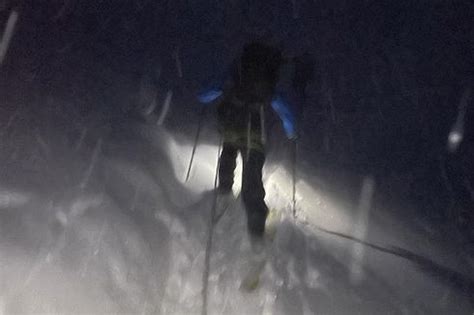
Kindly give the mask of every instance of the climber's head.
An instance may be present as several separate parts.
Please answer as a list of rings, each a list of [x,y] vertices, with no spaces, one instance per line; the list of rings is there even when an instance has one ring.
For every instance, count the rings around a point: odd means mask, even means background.
[[[245,67],[246,65],[251,66],[257,66],[266,65],[267,67],[274,68],[278,69],[282,62],[282,54],[281,50],[277,47],[273,45],[266,43],[262,41],[255,40],[248,43],[244,45],[242,54],[241,58],[242,66]]]

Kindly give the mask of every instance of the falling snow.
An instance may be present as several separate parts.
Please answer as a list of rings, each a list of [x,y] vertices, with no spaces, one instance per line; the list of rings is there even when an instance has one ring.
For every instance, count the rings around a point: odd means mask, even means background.
[[[12,11],[9,17],[2,36],[1,38],[0,45],[0,66],[1,66],[7,53],[15,28],[18,18],[19,15],[17,11]]]
[[[15,7],[8,1],[0,1],[0,289],[0,314],[285,314],[474,314],[474,239],[473,224],[472,77],[469,50],[472,5],[468,1],[450,2],[348,2],[295,0],[277,4],[270,1],[191,2],[170,1],[166,4],[145,0],[108,6],[106,1],[63,0],[47,5],[34,1]],[[240,285],[252,266],[251,246],[246,228],[245,210],[240,196],[243,161],[238,157],[233,195],[224,211],[215,208],[218,159],[222,143],[216,123],[216,103],[200,107],[195,97],[206,80],[221,77],[246,41],[257,36],[282,47],[286,63],[281,75],[290,89],[298,84],[293,61],[307,52],[314,60],[314,74],[302,87],[305,95],[286,95],[300,112],[298,140],[289,142],[270,111],[262,108],[267,156],[263,176],[268,208],[266,259],[256,290],[244,293]],[[212,219],[213,210],[220,215],[217,225]]]

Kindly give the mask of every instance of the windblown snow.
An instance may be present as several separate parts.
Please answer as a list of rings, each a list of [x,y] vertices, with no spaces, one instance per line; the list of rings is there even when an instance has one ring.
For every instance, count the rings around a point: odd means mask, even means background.
[[[194,135],[175,132],[165,124],[155,125],[129,120],[110,128],[89,127],[90,133],[76,127],[69,137],[50,136],[60,134],[27,127],[28,123],[15,122],[2,131],[2,166],[0,191],[0,314],[202,314],[204,260],[219,142],[216,133],[205,133],[198,146],[189,181],[185,180]],[[292,195],[291,168],[287,160],[268,159],[264,177],[268,203],[276,230],[273,241],[268,246],[269,257],[258,288],[252,293],[242,292],[239,288],[249,258],[249,246],[245,226],[245,213],[239,197],[239,186],[235,188],[236,199],[215,227],[209,269],[208,314],[472,314],[472,265],[454,252],[458,250],[442,239],[433,239],[425,229],[398,214],[397,210],[376,200],[377,182],[369,175],[356,177],[355,198],[348,198],[342,187],[324,182],[329,177],[305,162],[305,153],[302,149],[297,178],[297,217],[292,216]]]

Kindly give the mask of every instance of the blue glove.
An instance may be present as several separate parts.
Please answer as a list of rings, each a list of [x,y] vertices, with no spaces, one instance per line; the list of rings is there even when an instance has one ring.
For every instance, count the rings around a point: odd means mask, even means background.
[[[283,125],[285,132],[286,135],[289,140],[296,140],[297,138],[297,134],[295,128],[291,124],[287,122],[283,122]]]
[[[200,102],[206,104],[213,102],[215,100],[223,94],[223,92],[222,88],[215,87],[211,87],[201,91],[198,95],[197,97],[199,101]]]
[[[295,125],[295,117],[288,103],[281,94],[276,94],[273,98],[271,103],[272,107],[278,115],[282,122],[285,133],[288,139],[292,140],[296,139],[297,135]]]

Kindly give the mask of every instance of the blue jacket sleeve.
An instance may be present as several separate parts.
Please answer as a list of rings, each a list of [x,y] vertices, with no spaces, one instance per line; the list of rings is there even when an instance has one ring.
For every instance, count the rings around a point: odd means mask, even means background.
[[[212,102],[221,96],[224,92],[224,87],[228,81],[231,77],[231,74],[233,70],[234,65],[233,64],[226,69],[226,70],[216,77],[214,79],[211,84],[208,84],[207,88],[201,90],[198,94],[197,98],[199,102],[204,104],[208,104]]]
[[[200,103],[207,104],[212,102],[222,95],[223,94],[223,90],[219,87],[214,86],[201,90],[199,93],[197,97]]]
[[[285,97],[278,93],[274,95],[271,104],[273,109],[281,119],[286,136],[290,139],[296,138],[296,121],[294,113]]]

